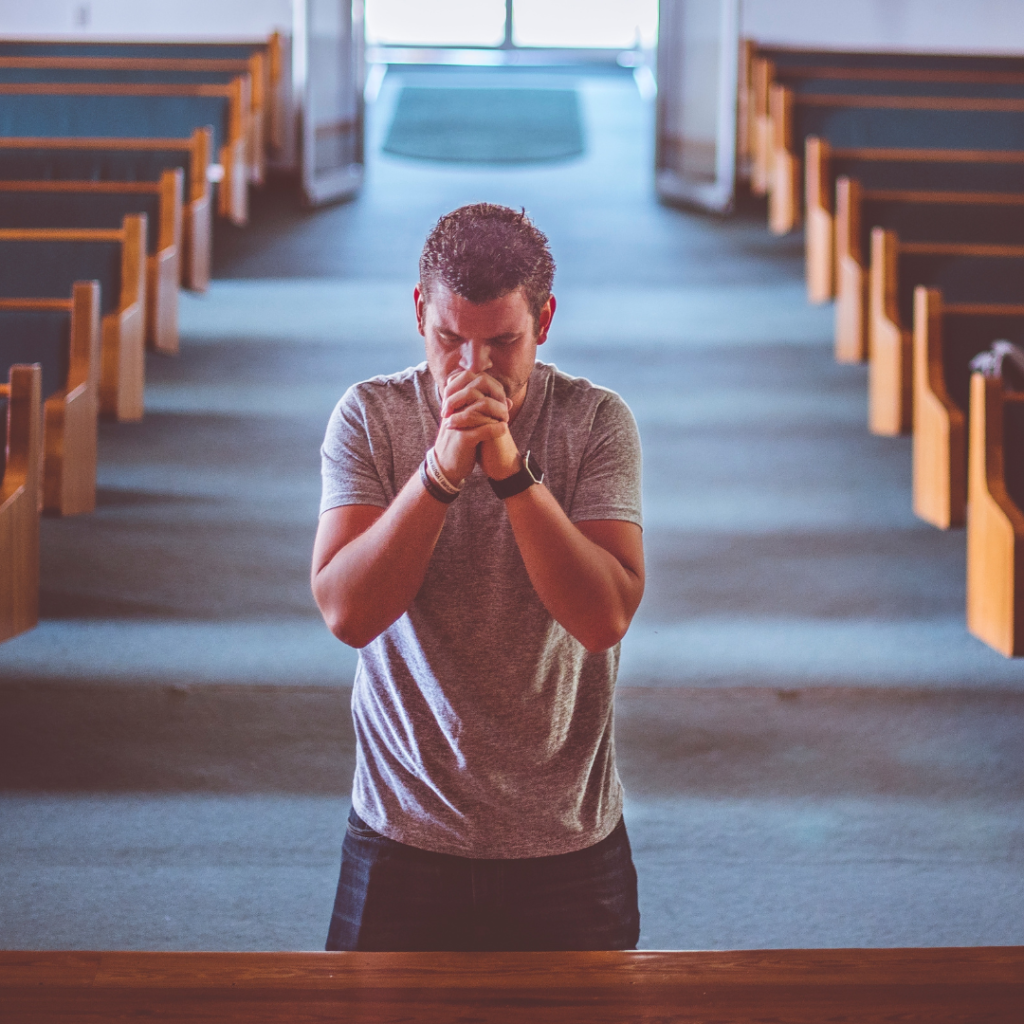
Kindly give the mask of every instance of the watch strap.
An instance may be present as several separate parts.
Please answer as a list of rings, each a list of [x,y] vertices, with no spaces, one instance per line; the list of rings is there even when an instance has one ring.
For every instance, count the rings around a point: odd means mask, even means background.
[[[490,486],[497,497],[503,500],[523,492],[533,485],[542,483],[544,478],[543,469],[528,450],[523,458],[523,466],[518,472],[507,478],[500,480],[489,479]]]

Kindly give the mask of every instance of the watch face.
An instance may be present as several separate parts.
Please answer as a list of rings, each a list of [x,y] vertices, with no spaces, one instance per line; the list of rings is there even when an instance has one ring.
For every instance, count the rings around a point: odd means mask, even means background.
[[[541,484],[543,481],[544,474],[542,469],[530,451],[528,451],[524,460],[524,467],[526,471],[535,484]]]

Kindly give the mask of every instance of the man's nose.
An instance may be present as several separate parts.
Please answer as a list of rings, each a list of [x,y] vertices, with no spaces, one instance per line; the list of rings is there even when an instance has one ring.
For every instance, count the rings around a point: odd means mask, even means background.
[[[481,342],[471,341],[465,341],[461,348],[460,366],[464,369],[479,373],[484,372],[492,366],[489,351],[489,345]]]

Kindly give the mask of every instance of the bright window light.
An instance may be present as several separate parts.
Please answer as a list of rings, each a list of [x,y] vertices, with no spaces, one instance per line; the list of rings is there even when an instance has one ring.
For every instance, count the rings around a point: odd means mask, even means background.
[[[365,19],[367,41],[372,44],[389,45],[462,46],[499,46],[504,39],[505,11],[504,0],[366,0]]]
[[[639,40],[643,47],[651,48],[655,45],[658,19],[658,0],[513,0],[513,35],[515,44],[521,46],[558,47],[631,48]]]

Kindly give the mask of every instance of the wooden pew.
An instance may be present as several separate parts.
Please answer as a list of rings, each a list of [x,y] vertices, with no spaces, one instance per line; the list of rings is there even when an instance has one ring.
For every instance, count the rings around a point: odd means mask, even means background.
[[[3,465],[0,469],[0,643],[34,627],[38,621],[39,565],[39,473],[42,438],[40,411],[41,370],[36,364],[11,367],[7,383],[0,384],[0,414],[4,436],[2,440]]]
[[[914,294],[913,339],[913,509],[920,518],[942,529],[965,525],[967,497],[968,402],[971,358],[988,348],[995,339],[1007,339],[1024,344],[1024,300],[1016,304],[946,303],[940,289],[917,287]]]
[[[823,138],[836,148],[854,148],[1024,151],[1024,97],[885,95],[830,93],[798,93],[777,83],[770,92],[773,127],[768,225],[775,234],[786,234],[800,223],[803,210],[803,154],[807,137]]]
[[[912,428],[913,402],[913,348],[912,331],[914,291],[918,284],[941,289],[948,303],[1015,304],[1024,293],[1024,246],[920,242],[902,242],[895,232],[879,228],[872,231],[869,294],[869,429],[876,434],[890,436],[908,432]]]
[[[163,62],[182,61],[221,62],[258,61],[248,67],[253,77],[253,93],[262,94],[267,115],[268,136],[272,149],[280,149],[284,144],[286,129],[285,123],[291,107],[288,97],[290,84],[286,79],[286,40],[277,31],[264,40],[227,42],[99,40],[91,39],[69,40],[0,40],[0,55],[15,58],[54,57],[138,60]]]
[[[809,136],[805,145],[805,187],[806,209],[805,249],[808,298],[811,302],[824,302],[834,297],[838,275],[837,234],[835,201],[838,178],[845,176],[859,182],[864,189],[922,190],[956,192],[1024,193],[1024,151],[851,147],[833,148],[825,139]],[[845,350],[841,361],[854,361],[867,355]]]
[[[0,138],[0,180],[127,182],[160,182],[165,171],[180,169],[184,178],[180,264],[182,285],[202,292],[209,286],[212,242],[211,208],[208,174],[211,133],[208,128],[195,130],[189,139],[43,138]]]
[[[188,138],[198,128],[210,125],[213,130],[213,144],[219,156],[218,214],[242,226],[248,218],[247,117],[248,103],[242,78],[227,85],[136,85],[36,83],[0,84],[0,138],[28,137],[133,138]]]
[[[974,373],[971,378],[967,537],[967,623],[970,633],[1009,658],[1024,655],[1024,460],[1024,392],[1008,390],[1001,377]]]
[[[731,1024],[815,1024],[831,1020],[917,1024],[1018,1024],[1024,1008],[1024,951],[1019,947],[975,947],[971,948],[772,950],[711,952],[331,953],[0,952],[0,998],[11,1024],[43,1024],[144,1019],[212,1024],[265,1022],[451,1024],[457,1020],[489,1024],[694,1024],[719,1021]]]
[[[139,420],[143,415],[146,270],[145,246],[146,222],[145,215],[127,215],[120,230],[86,229],[0,229],[0,298],[62,298],[70,293],[76,280],[93,279],[100,281],[101,313],[101,352],[99,386],[99,407],[101,415],[122,420]]]
[[[98,282],[76,281],[70,299],[0,299],[0,366],[31,362],[40,362],[43,411],[43,473],[41,493],[42,510],[60,515],[87,513],[95,509],[99,362],[100,358],[100,296]]]
[[[247,61],[156,61],[140,58],[58,57],[0,57],[0,82],[12,83],[25,82],[78,83],[101,82],[113,84],[231,84],[237,79],[243,79],[242,94],[250,99],[245,121],[247,127],[246,162],[252,183],[258,185],[264,181],[266,157],[265,143],[266,113],[258,97],[262,97],[262,88],[257,89],[253,71],[262,76],[262,54],[255,54]]]
[[[178,326],[178,296],[180,265],[182,172],[178,169],[163,172],[160,182],[64,182],[0,181],[0,228],[114,228],[122,224],[124,215],[143,212],[147,218],[147,241],[146,337],[150,348],[165,354],[176,354],[179,349]]]
[[[870,233],[875,226],[896,231],[902,242],[926,241],[1001,244],[1024,244],[1024,193],[965,191],[931,191],[920,189],[865,189],[858,180],[843,176],[837,180],[835,229],[836,247],[836,284],[835,355],[838,362],[860,362],[867,358],[868,289]]]
[[[958,85],[1019,85],[1024,83],[1024,60],[1016,57],[986,55],[797,50],[756,47],[749,54],[749,69],[744,83],[748,93],[744,106],[749,109],[746,122],[747,146],[751,151],[752,166],[751,175],[752,187],[756,194],[765,194],[770,187],[771,139],[774,131],[769,98],[772,87],[777,84],[799,91],[803,89],[814,91],[817,83],[843,83],[846,91],[855,92],[857,82],[872,90],[898,91],[903,87],[946,87]]]

